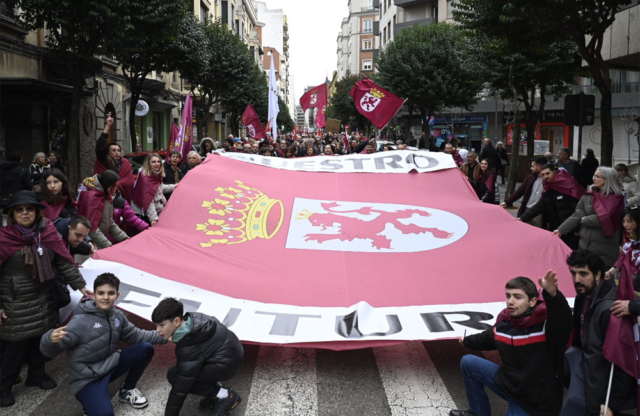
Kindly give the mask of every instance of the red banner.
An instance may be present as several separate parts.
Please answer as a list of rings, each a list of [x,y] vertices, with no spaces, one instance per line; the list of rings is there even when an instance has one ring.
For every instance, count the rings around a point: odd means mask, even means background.
[[[382,129],[395,115],[403,105],[405,100],[395,95],[380,87],[367,78],[357,82],[350,94],[354,101],[357,110],[374,124],[377,128]]]
[[[247,128],[247,135],[254,139],[261,139],[266,137],[266,133],[257,113],[249,102],[241,119],[241,123]]]

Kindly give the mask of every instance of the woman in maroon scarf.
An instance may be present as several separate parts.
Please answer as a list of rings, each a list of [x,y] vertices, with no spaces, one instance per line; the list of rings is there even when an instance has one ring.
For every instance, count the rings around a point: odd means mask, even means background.
[[[179,185],[165,184],[162,183],[165,175],[162,160],[158,154],[150,154],[145,159],[133,189],[133,193],[131,207],[138,216],[152,226],[155,226],[166,203],[166,199],[164,194],[170,194]]]
[[[42,176],[40,184],[40,196],[42,199],[40,203],[44,206],[42,213],[44,217],[54,222],[60,218],[69,218],[77,215],[77,206],[75,200],[75,194],[71,188],[65,175],[57,169],[45,172]]]
[[[0,315],[0,337],[4,348],[0,378],[0,407],[12,406],[15,402],[11,390],[19,374],[23,363],[28,363],[28,373],[25,384],[47,390],[55,388],[57,383],[45,373],[45,360],[39,349],[40,337],[58,324],[57,311],[53,308],[52,288],[55,274],[61,274],[69,285],[75,290],[80,290],[85,296],[94,294],[86,287],[86,283],[52,222],[41,215],[43,206],[38,203],[35,194],[30,191],[19,191],[12,196],[4,213],[8,215],[8,226],[0,228]]]
[[[614,265],[620,253],[620,226],[622,214],[624,210],[624,198],[617,171],[610,167],[600,167],[593,176],[593,184],[584,196],[580,200],[573,215],[566,220],[552,233],[561,236],[570,232],[580,224],[580,248],[588,250],[592,253],[600,256],[608,268]]]
[[[496,178],[497,178],[495,171],[490,165],[488,160],[485,159],[480,162],[480,174],[475,179],[476,186],[475,187],[476,192],[480,200],[485,203],[496,204],[495,197]]]

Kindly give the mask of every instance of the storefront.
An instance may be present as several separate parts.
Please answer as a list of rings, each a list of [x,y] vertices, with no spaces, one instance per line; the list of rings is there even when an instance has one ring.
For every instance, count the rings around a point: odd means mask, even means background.
[[[561,147],[570,147],[571,127],[564,124],[564,110],[554,110],[552,111],[545,111],[545,115],[544,120],[536,125],[536,142],[534,154],[543,154],[549,151],[555,155]],[[525,145],[527,136],[525,123],[521,123],[521,153],[526,153],[527,149]],[[513,141],[513,131],[514,124],[512,123],[507,125],[507,145],[512,145]],[[513,119],[513,114],[508,113],[504,113],[503,118],[506,122],[509,118]]]
[[[437,139],[438,146],[443,142],[445,138],[451,138],[454,134],[461,140],[463,145],[469,149],[480,150],[483,138],[488,136],[488,116],[484,115],[469,115],[471,116],[443,117],[435,117],[431,131]]]

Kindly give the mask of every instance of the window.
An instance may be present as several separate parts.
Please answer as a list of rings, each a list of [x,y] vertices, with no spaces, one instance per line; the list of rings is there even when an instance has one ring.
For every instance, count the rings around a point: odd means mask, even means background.
[[[455,0],[447,0],[447,18],[452,19],[453,17],[454,4],[458,2]]]
[[[362,49],[364,50],[368,50],[372,49],[372,40],[370,39],[364,39]]]
[[[362,61],[362,70],[366,71],[367,70],[372,70],[372,61],[371,59],[367,59]]]
[[[387,40],[387,29],[385,26],[383,29],[383,44],[386,44]]]
[[[222,0],[221,5],[221,12],[222,22],[226,24],[227,22],[228,24],[228,1],[226,0]]]
[[[209,10],[202,1],[200,4],[200,20],[203,24],[208,20]]]
[[[372,32],[372,26],[373,20],[371,19],[363,19],[363,32],[367,33]]]

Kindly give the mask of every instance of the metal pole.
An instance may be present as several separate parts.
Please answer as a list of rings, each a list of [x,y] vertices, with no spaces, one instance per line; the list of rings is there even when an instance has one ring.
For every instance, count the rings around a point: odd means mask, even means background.
[[[578,155],[576,156],[576,160],[580,161],[580,160],[582,156],[581,150],[582,146],[582,140],[583,114],[584,109],[583,111],[584,104],[583,106],[584,96],[585,96],[584,92],[580,92],[579,97],[579,121],[578,144]]]

